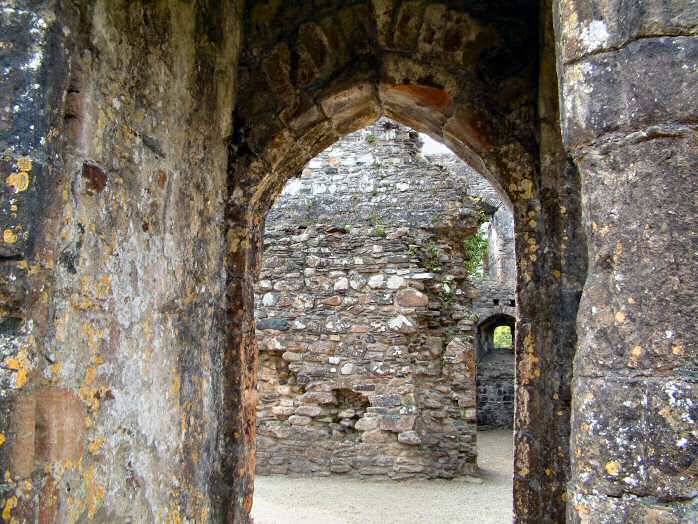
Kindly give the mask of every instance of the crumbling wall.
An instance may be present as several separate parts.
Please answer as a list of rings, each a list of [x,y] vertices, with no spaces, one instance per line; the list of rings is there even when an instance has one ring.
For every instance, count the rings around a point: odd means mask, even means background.
[[[263,213],[280,187],[314,155],[342,135],[387,114],[444,140],[508,194],[516,220],[518,326],[514,501],[517,522],[561,522],[566,503],[570,522],[691,521],[696,515],[695,360],[695,199],[674,197],[695,193],[696,11],[692,2],[621,2],[606,0],[545,0],[541,2],[280,2],[249,0],[243,14],[238,3],[9,0],[3,3],[2,38],[3,59],[1,131],[3,155],[2,336],[3,354],[2,459],[4,512],[17,521],[74,520],[156,520],[249,521],[254,463],[255,350],[252,316],[252,284],[258,264]],[[171,167],[177,198],[152,197],[178,217],[169,237],[155,227],[169,255],[157,256],[142,228],[152,193],[151,167]],[[225,295],[205,292],[205,305],[196,299],[210,271],[212,286],[223,270],[214,247],[205,257],[196,237],[215,243],[220,204],[206,194],[225,199]],[[48,413],[61,413],[72,445],[22,450],[18,442],[34,442],[32,429],[49,427]],[[132,395],[126,413],[109,410],[112,382]],[[245,35],[239,97],[235,78],[240,20],[244,14]],[[149,326],[160,346],[153,360],[141,362]],[[209,379],[213,390],[223,402],[202,402],[197,388]],[[134,407],[163,401],[167,408],[139,419]],[[176,329],[147,321],[148,315],[173,316]],[[230,141],[228,179],[223,184],[223,139]],[[133,294],[118,296],[126,275],[133,276]],[[167,281],[144,278],[167,263]],[[226,336],[222,346],[209,340],[224,323]],[[211,361],[192,359],[203,340]],[[97,402],[101,409],[82,427],[78,423]],[[116,269],[117,279],[103,282],[103,269]],[[133,326],[121,327],[124,311],[134,319]],[[100,336],[99,355],[93,355],[95,332]],[[171,455],[156,452],[164,440]]]
[[[386,226],[385,235],[376,232],[375,226],[352,226],[350,230],[321,224],[308,227],[268,230],[263,268],[258,286],[257,323],[260,364],[257,453],[257,473],[306,474],[343,473],[361,477],[401,479],[413,477],[448,478],[476,472],[474,347],[472,343],[473,324],[463,289],[462,256],[428,232]],[[429,270],[418,251],[426,244],[449,258],[438,274]]]
[[[476,335],[477,387],[477,416],[478,430],[482,430],[513,427],[515,387],[515,358],[513,350],[499,351],[491,344],[492,332],[482,333],[482,326],[494,317],[506,316],[511,322],[512,331],[516,312],[516,295],[515,290],[516,268],[513,215],[502,198],[485,179],[480,176],[453,154],[428,155],[430,160],[455,173],[468,184],[468,193],[480,203],[483,214],[479,233],[487,238],[487,247],[482,274],[472,281],[475,288],[471,308],[478,327]]]
[[[464,191],[466,187],[458,176],[425,160],[418,153],[420,144],[417,134],[386,119],[347,137],[311,162],[300,179],[292,181],[267,218],[263,264],[257,288],[257,333],[260,356],[257,455],[259,473],[327,475],[332,473],[375,478],[448,478],[476,472],[475,375],[471,296],[475,291],[465,273],[463,239],[477,229],[480,207]]]
[[[506,286],[513,287],[516,279],[516,264],[514,234],[514,218],[505,198],[493,188],[491,184],[481,175],[476,172],[453,153],[427,154],[429,160],[450,170],[466,183],[468,187],[468,194],[480,200],[487,223],[486,231],[487,243],[487,255],[484,266],[484,279],[500,281]]]

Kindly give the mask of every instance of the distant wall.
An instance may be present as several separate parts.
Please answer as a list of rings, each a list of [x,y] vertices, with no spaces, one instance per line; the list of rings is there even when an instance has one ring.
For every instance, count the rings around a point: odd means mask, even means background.
[[[476,392],[473,299],[480,292],[465,274],[463,240],[477,230],[482,205],[467,194],[467,179],[421,157],[419,135],[386,119],[364,130],[350,135],[309,163],[300,178],[292,180],[267,217],[263,264],[256,290],[257,335],[260,354],[257,454],[257,472],[262,474],[343,475],[386,479],[425,478],[450,478],[476,472]]]

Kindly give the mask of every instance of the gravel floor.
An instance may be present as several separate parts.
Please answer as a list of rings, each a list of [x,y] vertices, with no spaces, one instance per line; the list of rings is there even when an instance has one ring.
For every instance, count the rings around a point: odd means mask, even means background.
[[[506,524],[512,523],[512,431],[479,432],[479,461],[482,483],[455,481],[376,482],[336,478],[314,478],[306,479],[279,477],[258,477],[255,486],[255,501],[253,509],[255,524]]]

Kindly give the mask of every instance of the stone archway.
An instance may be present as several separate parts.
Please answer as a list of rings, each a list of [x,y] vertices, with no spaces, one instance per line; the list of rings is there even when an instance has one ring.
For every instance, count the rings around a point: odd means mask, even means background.
[[[183,2],[32,2],[9,0],[0,23],[8,67],[2,80],[3,207],[2,278],[2,467],[6,474],[4,511],[19,521],[95,519],[99,520],[248,522],[252,493],[255,359],[251,293],[265,204],[284,177],[301,166],[309,152],[384,113],[449,144],[508,194],[516,217],[518,285],[515,517],[518,522],[561,522],[568,519],[685,520],[695,516],[695,435],[695,295],[696,200],[675,197],[695,194],[696,71],[695,8],[691,2],[636,3],[590,0],[459,2],[371,0]],[[64,416],[67,438],[49,440],[45,429],[53,427],[44,400]]]
[[[497,313],[478,322],[476,343],[477,359],[477,408],[478,430],[484,427],[489,428],[512,428],[514,416],[515,370],[513,347],[499,348],[495,342],[495,330],[502,327],[508,328],[514,338],[516,318],[504,313]]]
[[[362,23],[370,23],[370,14],[358,5],[335,14],[323,12],[317,16],[330,16],[314,22],[291,18],[288,26],[272,28],[271,21],[255,19],[254,9],[250,12],[249,53],[241,62],[241,92],[245,101],[254,91],[265,90],[272,94],[255,105],[238,106],[238,130],[231,146],[235,161],[231,174],[233,184],[227,213],[230,275],[228,304],[251,303],[251,283],[258,268],[264,215],[287,180],[298,173],[304,164],[341,136],[372,123],[383,114],[443,142],[497,187],[515,217],[519,312],[516,348],[519,382],[515,469],[515,509],[518,520],[534,522],[564,519],[564,496],[569,469],[569,429],[571,365],[576,334],[574,298],[564,310],[559,307],[561,297],[579,297],[584,271],[583,243],[568,245],[563,239],[567,230],[578,230],[580,196],[574,168],[568,163],[554,129],[543,133],[543,143],[537,143],[534,119],[536,103],[545,104],[545,111],[556,113],[556,79],[554,69],[541,72],[541,92],[530,74],[536,57],[528,56],[519,63],[514,89],[502,91],[487,85],[495,79],[466,73],[474,64],[462,62],[455,64],[418,46],[424,35],[413,28],[412,56],[392,49],[380,35],[353,48],[354,39],[361,39]],[[233,424],[243,436],[227,468],[251,500],[254,429],[250,421],[257,362],[249,315],[238,311],[240,327],[227,335],[232,358],[225,366],[227,376],[236,377],[237,399],[250,397],[250,404],[234,415]],[[405,7],[395,12],[389,9],[379,25],[416,17],[418,25],[429,24],[421,8],[411,15]],[[341,41],[333,42],[325,28],[335,17],[352,19],[355,30],[345,30]],[[309,68],[301,78],[293,67],[298,59]],[[568,191],[549,190],[561,183],[567,184]],[[451,10],[443,20],[461,16]],[[473,49],[474,55],[489,61]]]
[[[512,336],[515,336],[515,330],[516,318],[510,315],[503,313],[497,313],[479,322],[477,328],[477,354],[479,358],[487,352],[495,348],[494,337],[494,330],[500,326],[508,326],[511,330]]]

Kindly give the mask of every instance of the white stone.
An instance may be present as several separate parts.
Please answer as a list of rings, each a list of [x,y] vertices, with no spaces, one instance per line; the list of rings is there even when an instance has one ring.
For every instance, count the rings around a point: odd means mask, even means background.
[[[316,417],[321,414],[322,410],[319,406],[313,405],[302,405],[297,407],[294,414],[307,417]]]
[[[282,406],[278,405],[280,406],[275,406],[271,408],[272,413],[276,416],[280,416],[284,417],[292,415],[295,411],[295,408],[291,406]]]
[[[346,363],[348,364],[345,364],[341,367],[340,372],[343,375],[349,375],[353,373],[354,371],[354,364],[350,363]]]
[[[379,421],[377,416],[373,416],[371,417],[364,417],[358,420],[354,426],[356,430],[361,431],[366,431],[375,430],[378,426]]]
[[[337,280],[334,284],[333,288],[337,291],[344,291],[349,289],[349,282],[348,278],[344,277],[342,277]]]
[[[408,318],[403,315],[399,315],[393,318],[388,321],[388,327],[393,330],[404,333],[411,333],[416,331],[416,327]]]
[[[425,280],[432,279],[435,277],[434,273],[418,273],[411,275],[411,278],[417,280]]]
[[[391,276],[387,279],[387,287],[390,289],[398,289],[404,286],[405,284],[405,279],[399,276],[395,275]]]
[[[398,442],[409,445],[418,445],[422,443],[421,439],[416,431],[410,430],[411,431],[406,431],[398,434]]]
[[[380,275],[374,275],[369,278],[368,283],[369,287],[373,288],[374,289],[384,287],[385,280],[383,274],[378,274]]]
[[[604,48],[608,43],[610,36],[604,21],[600,20],[592,20],[587,27],[583,28],[580,34],[580,38],[588,52]]]
[[[275,305],[278,301],[278,295],[273,293],[265,293],[262,298],[262,304],[265,306],[271,306]]]

